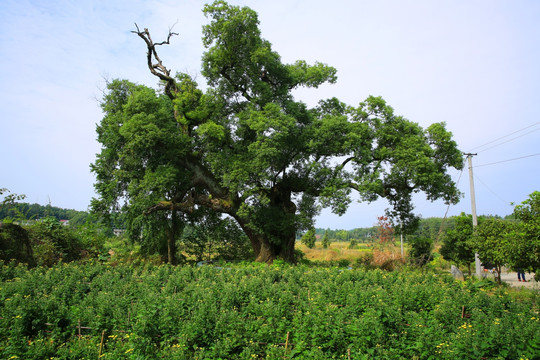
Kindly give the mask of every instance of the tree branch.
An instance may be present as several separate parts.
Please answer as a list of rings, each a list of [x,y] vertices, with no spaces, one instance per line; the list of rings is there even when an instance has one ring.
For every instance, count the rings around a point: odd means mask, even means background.
[[[253,100],[252,99],[252,98],[243,87],[239,86],[239,85],[234,83],[234,82],[230,76],[226,71],[226,68],[222,68],[220,72],[221,75],[229,82],[232,87],[233,85],[234,90],[241,93],[244,98],[249,101]],[[229,66],[230,69],[232,69],[232,66]]]
[[[144,213],[146,215],[159,211],[172,210],[177,210],[186,213],[193,213],[196,205],[199,205],[221,213],[225,213],[231,215],[236,215],[236,208],[231,200],[215,199],[208,195],[192,193],[183,201],[178,203],[171,201],[162,201],[148,208]]]
[[[142,32],[136,23],[135,24],[137,31],[130,31],[136,34],[145,41],[147,48],[147,64],[151,73],[166,82],[165,88],[165,92],[169,98],[173,99],[175,95],[171,92],[172,88],[176,94],[176,83],[174,79],[170,74],[170,70],[164,66],[156,50],[156,46],[162,46],[160,45],[170,44],[170,38],[174,35],[178,35],[178,33],[171,32],[173,27],[169,28],[169,32],[166,40],[158,43],[154,43],[147,27]]]

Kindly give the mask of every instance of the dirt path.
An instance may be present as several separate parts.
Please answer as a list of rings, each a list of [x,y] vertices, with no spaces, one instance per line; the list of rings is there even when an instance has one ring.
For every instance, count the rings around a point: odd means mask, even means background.
[[[529,274],[527,273],[525,274],[526,282],[522,282],[518,281],[517,272],[504,272],[504,270],[501,274],[501,280],[507,283],[511,286],[516,287],[525,287],[540,290],[540,283],[535,281],[534,280],[534,273]]]

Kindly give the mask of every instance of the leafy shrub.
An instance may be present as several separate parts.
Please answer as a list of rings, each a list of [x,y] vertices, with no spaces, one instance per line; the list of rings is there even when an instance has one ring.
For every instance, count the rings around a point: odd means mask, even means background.
[[[131,358],[150,359],[220,359],[283,358],[316,359],[346,358],[423,359],[535,358],[540,348],[540,322],[536,300],[513,300],[505,288],[472,281],[456,282],[450,275],[423,273],[416,271],[389,272],[374,270],[292,266],[283,262],[276,267],[262,264],[220,267],[175,267],[167,265],[119,266],[114,268],[90,262],[83,265],[63,264],[48,268],[39,267],[23,272],[17,267],[13,267],[15,277],[2,281],[0,289],[0,358],[42,359],[47,358],[98,358],[102,347],[102,358],[113,359]]]
[[[82,254],[83,245],[73,231],[62,225],[54,218],[49,217],[42,220],[29,227],[29,234],[33,249],[35,259],[38,265],[51,266],[61,261],[68,262],[75,260],[80,259]]]
[[[301,238],[301,242],[309,248],[314,248],[315,246],[316,241],[315,230],[314,228],[310,228]]]
[[[433,254],[432,256],[433,246],[433,241],[431,238],[423,237],[414,237],[409,240],[410,248],[408,255],[409,261],[414,265],[419,267],[423,267],[433,260]]]
[[[5,223],[0,223],[0,260],[6,261],[15,260],[14,261],[28,264],[32,266],[36,264],[33,256],[32,249],[28,233],[24,228],[19,225],[7,222]]]
[[[357,267],[362,267],[368,269],[374,269],[375,267],[374,262],[373,264],[374,259],[374,255],[373,252],[364,252],[366,253],[362,253],[360,257],[356,260],[355,265]]]

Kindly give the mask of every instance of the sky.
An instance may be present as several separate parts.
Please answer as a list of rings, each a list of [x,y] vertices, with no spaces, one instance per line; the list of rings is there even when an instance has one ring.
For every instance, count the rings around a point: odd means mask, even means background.
[[[312,106],[322,99],[333,97],[354,106],[370,95],[382,96],[397,114],[426,127],[435,122],[444,122],[462,151],[478,155],[472,157],[477,214],[506,216],[534,191],[540,190],[540,28],[540,2],[535,0],[342,0],[253,0],[228,3],[252,8],[258,13],[262,34],[287,64],[302,59],[310,63],[320,61],[338,69],[338,83],[294,92],[297,98]],[[94,193],[94,176],[89,169],[100,149],[95,130],[103,115],[99,106],[106,81],[119,78],[154,87],[158,84],[146,67],[145,43],[132,32],[136,24],[150,30],[154,41],[164,40],[171,25],[179,35],[172,38],[171,45],[159,49],[164,64],[174,71],[188,72],[204,85],[200,69],[203,50],[201,28],[208,21],[201,12],[206,1],[184,0],[35,0],[1,0],[0,8],[0,187],[28,197],[24,201],[86,211]],[[369,204],[355,202],[341,218],[324,209],[316,221],[317,228],[348,229],[373,226],[389,205],[382,200]],[[471,213],[471,196],[468,167],[461,171],[449,171],[464,195],[459,204],[448,207],[442,201],[430,202],[420,195],[415,197],[415,212],[425,218],[458,215],[462,212]]]

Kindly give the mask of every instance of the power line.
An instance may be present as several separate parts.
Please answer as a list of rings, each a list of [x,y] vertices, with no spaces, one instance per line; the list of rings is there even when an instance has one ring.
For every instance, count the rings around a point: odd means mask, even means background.
[[[530,157],[539,156],[540,154],[540,153],[536,153],[536,154],[529,155],[515,158],[504,160],[496,162],[484,164],[478,165],[475,166],[478,167],[487,166],[501,163],[513,161],[521,159]]]
[[[474,174],[474,178],[478,180],[482,185],[496,197],[507,206],[511,206],[510,203],[511,202],[508,202],[503,199],[489,187],[486,184],[486,183],[481,180],[476,174]]]
[[[496,142],[510,136],[537,125],[540,124],[540,120],[539,122],[537,122],[524,128],[520,129],[509,134],[503,136],[484,144],[471,149],[472,150],[478,149]],[[529,134],[530,132],[529,133],[521,135],[519,137],[513,138],[515,139],[525,135]],[[532,131],[531,132],[533,132],[535,131],[539,129],[537,129]],[[512,141],[510,140],[509,140],[505,142]],[[499,146],[497,145],[496,145],[492,147]],[[481,150],[484,151],[486,150]]]
[[[486,149],[480,151],[482,151],[483,152],[491,149],[504,144],[512,141],[519,138],[534,132],[540,130],[540,128],[538,128],[531,131],[513,138],[510,139],[500,143],[492,146]]]

